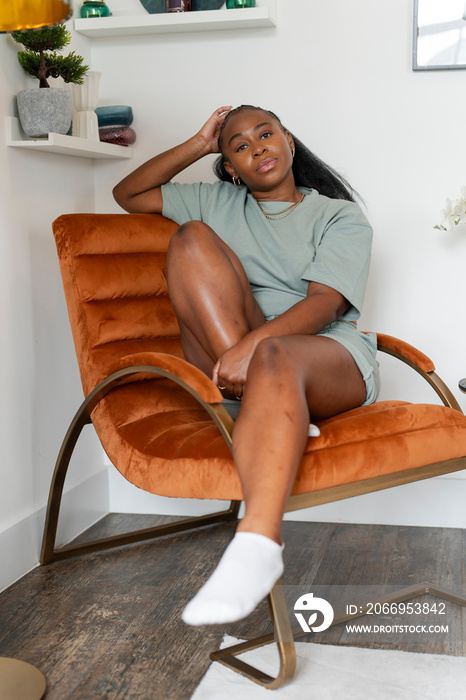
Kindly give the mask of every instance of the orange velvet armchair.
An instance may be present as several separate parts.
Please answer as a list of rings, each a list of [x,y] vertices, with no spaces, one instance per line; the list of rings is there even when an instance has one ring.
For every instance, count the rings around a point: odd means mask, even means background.
[[[158,215],[115,214],[77,214],[58,217],[53,226],[85,399],[70,426],[59,454],[51,487],[41,558],[41,564],[237,517],[243,493],[230,451],[233,421],[223,406],[221,392],[206,375],[183,359],[176,318],[167,295],[165,272],[166,249],[176,224]],[[380,401],[319,422],[321,435],[308,442],[287,508],[288,511],[337,500],[466,468],[466,419],[453,395],[436,374],[432,361],[410,345],[386,335],[378,335],[379,350],[396,356],[422,375],[432,386],[444,404],[414,404],[403,401]],[[73,449],[84,425],[92,423],[110,460],[128,481],[149,492],[165,496],[227,500],[225,511],[84,544],[55,548],[56,530],[64,481]],[[275,625],[275,634],[213,653],[213,658],[269,688],[275,688],[292,677],[295,663],[293,636],[279,582],[268,598]],[[274,679],[236,658],[241,652],[275,640],[279,646],[280,670]],[[448,597],[448,593],[423,584],[398,593],[397,601],[429,591]]]

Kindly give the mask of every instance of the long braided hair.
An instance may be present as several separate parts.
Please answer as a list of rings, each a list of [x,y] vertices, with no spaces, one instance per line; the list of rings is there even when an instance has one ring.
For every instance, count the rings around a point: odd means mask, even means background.
[[[310,151],[301,141],[291,134],[295,145],[295,154],[292,168],[296,185],[316,190],[321,194],[333,199],[342,199],[355,202],[355,196],[359,196],[347,181],[339,174]],[[218,141],[220,153],[222,153],[223,137],[224,128],[232,116],[244,110],[253,110],[262,111],[270,115],[280,126],[283,130],[287,131],[276,114],[268,110],[250,105],[241,105],[228,113],[221,127]],[[213,169],[218,179],[225,181],[231,181],[231,177],[224,167],[224,157],[222,155],[214,162]]]

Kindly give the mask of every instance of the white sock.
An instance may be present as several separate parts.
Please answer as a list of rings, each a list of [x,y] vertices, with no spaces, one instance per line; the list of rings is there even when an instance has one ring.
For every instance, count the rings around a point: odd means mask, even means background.
[[[308,436],[313,437],[318,437],[320,434],[320,429],[315,425],[311,423],[310,423],[308,432]]]
[[[263,598],[269,593],[282,574],[284,569],[282,555],[283,547],[267,537],[256,533],[237,532],[224,553],[216,569],[208,580],[186,607],[181,616],[185,623],[192,625],[217,624],[237,621],[249,615]]]

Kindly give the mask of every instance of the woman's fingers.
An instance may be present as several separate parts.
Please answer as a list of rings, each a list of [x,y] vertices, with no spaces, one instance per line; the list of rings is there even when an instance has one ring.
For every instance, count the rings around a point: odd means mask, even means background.
[[[214,113],[210,116],[208,120],[201,129],[199,133],[207,142],[212,153],[218,153],[218,139],[220,130],[224,120],[231,108],[231,106],[223,106],[216,109]]]
[[[218,108],[214,113],[213,116],[219,118],[217,117],[221,117],[223,122],[228,112],[231,111],[232,107],[231,105],[226,105],[228,106],[223,106]]]
[[[232,107],[230,106],[223,106],[216,109],[214,113],[210,116],[206,123],[201,130],[202,131],[206,129],[209,130],[210,125],[218,137],[218,132],[225,118]]]
[[[228,394],[236,396],[238,399],[242,398],[243,392],[243,384],[238,382],[234,382],[230,381],[221,375],[220,359],[213,368],[212,377],[213,382],[216,384],[221,391],[226,391]]]
[[[214,367],[212,373],[212,381],[219,386],[219,376],[218,378],[219,366],[220,362],[218,360]]]
[[[228,395],[234,396],[238,399],[241,399],[243,395],[243,385],[240,383],[231,383],[226,380],[223,380],[220,376],[218,387]]]
[[[234,384],[232,388],[232,392],[231,393],[239,400],[242,398],[243,394],[243,386],[240,384]]]

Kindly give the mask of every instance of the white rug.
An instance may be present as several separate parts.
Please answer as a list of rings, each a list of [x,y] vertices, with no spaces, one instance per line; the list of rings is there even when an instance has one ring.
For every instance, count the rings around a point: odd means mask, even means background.
[[[193,696],[190,700],[274,700],[296,700],[300,698],[307,700],[466,700],[466,658],[460,657],[381,650],[296,642],[297,664],[295,676],[291,683],[276,690],[267,690],[216,662],[212,663]],[[278,655],[273,644],[243,654],[238,657],[274,676],[278,667]],[[230,646],[241,641],[225,635],[222,646]]]

